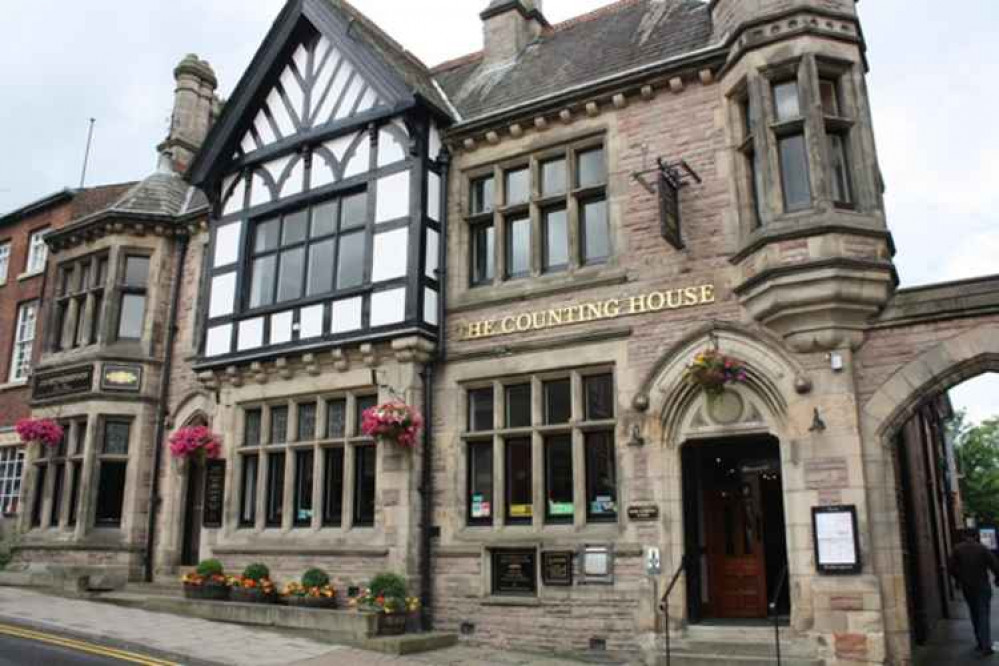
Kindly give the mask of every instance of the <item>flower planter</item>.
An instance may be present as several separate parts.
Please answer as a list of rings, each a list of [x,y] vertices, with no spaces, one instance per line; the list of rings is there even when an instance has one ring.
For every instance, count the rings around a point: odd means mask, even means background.
[[[186,584],[183,586],[185,598],[197,600],[210,601],[228,601],[230,598],[230,588],[224,585],[192,585]]]
[[[274,592],[268,593],[259,588],[237,588],[232,588],[229,600],[234,602],[245,603],[272,604],[277,602],[277,596]]]
[[[421,612],[417,610],[418,611],[411,611],[406,614],[406,618],[405,633],[420,633],[423,631],[422,620],[422,616]]]
[[[377,634],[380,636],[391,636],[402,635],[406,633],[407,625],[407,614],[403,613],[377,613]]]
[[[337,601],[336,597],[328,597],[320,596],[318,597],[291,595],[284,597],[285,603],[291,607],[318,609],[337,609]]]

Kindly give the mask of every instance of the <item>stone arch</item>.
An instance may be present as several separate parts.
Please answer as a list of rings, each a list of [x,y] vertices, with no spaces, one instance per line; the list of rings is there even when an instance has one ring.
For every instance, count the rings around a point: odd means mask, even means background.
[[[209,394],[202,391],[194,391],[184,396],[173,411],[171,415],[170,430],[191,425],[199,418],[203,420],[205,425],[211,425],[211,415],[213,411]]]

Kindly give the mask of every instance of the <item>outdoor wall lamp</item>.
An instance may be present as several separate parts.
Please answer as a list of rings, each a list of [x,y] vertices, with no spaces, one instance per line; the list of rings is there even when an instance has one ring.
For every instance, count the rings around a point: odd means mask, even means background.
[[[823,419],[822,419],[818,408],[816,407],[814,411],[813,422],[808,431],[815,433],[819,433],[825,431],[827,426]]]
[[[645,445],[645,439],[641,436],[640,432],[640,428],[637,424],[632,426],[631,432],[631,436],[627,446],[640,447]]]

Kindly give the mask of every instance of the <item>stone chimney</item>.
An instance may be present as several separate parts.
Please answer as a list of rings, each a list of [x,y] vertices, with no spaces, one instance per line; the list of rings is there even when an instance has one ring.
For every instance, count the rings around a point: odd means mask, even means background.
[[[168,157],[175,173],[184,174],[205,139],[217,113],[218,100],[215,95],[217,84],[217,77],[208,62],[199,59],[196,54],[189,54],[175,67],[174,76],[176,81],[175,98],[168,138],[157,148],[162,155]]]
[[[484,64],[488,66],[503,64],[515,60],[525,47],[538,37],[548,24],[542,13],[542,0],[491,0],[487,9],[479,15],[483,22],[484,38]]]

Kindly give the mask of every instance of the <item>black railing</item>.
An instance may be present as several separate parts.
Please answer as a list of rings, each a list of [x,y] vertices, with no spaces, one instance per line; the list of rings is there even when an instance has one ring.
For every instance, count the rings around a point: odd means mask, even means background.
[[[670,634],[669,611],[669,598],[677,583],[681,575],[685,570],[687,566],[687,556],[684,555],[669,584],[660,601],[660,609],[664,615],[665,648],[666,660],[666,666],[671,666],[671,645]]]
[[[773,618],[774,627],[775,653],[777,666],[781,666],[782,660],[780,641],[780,634],[778,606],[784,587],[787,582],[789,572],[788,565],[784,565],[777,586],[776,590],[769,603],[768,608],[770,614]]]

